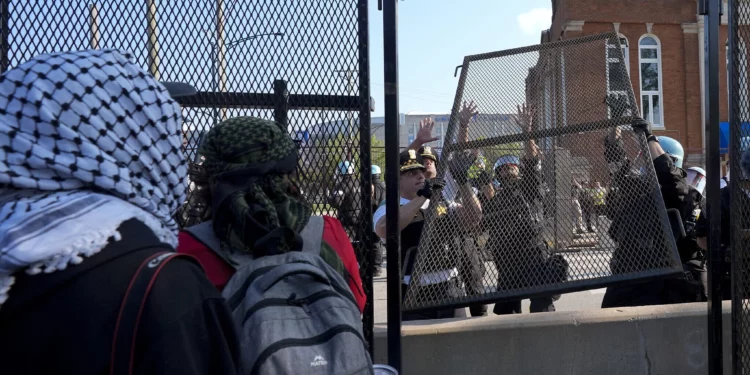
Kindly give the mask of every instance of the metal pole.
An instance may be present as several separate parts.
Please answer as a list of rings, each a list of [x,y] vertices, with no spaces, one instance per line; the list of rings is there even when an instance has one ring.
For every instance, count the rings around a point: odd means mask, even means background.
[[[368,292],[363,322],[365,338],[367,342],[370,354],[374,359],[374,302],[373,297],[374,293],[373,278],[375,255],[375,248],[372,244],[374,235],[371,231],[373,214],[371,210],[372,205],[371,152],[370,133],[371,121],[370,102],[369,49],[369,23],[368,0],[359,0],[358,4],[359,56],[359,93],[361,105],[359,115],[360,157],[360,176],[362,187],[362,203],[364,215],[362,225],[364,230],[363,241],[367,249],[367,261],[368,267],[365,271],[364,282]]]
[[[275,121],[281,124],[286,128],[288,125],[289,94],[288,91],[287,82],[283,80],[275,80],[273,85],[274,89],[274,121]]]
[[[398,48],[397,41],[398,37],[397,0],[385,0],[383,10],[384,64],[384,90],[386,165],[386,213],[387,267],[387,305],[388,363],[401,373],[402,369],[401,324],[401,273],[399,215],[400,199],[399,180],[400,176],[399,159],[399,121],[398,76]]]
[[[347,160],[353,163],[353,140],[354,136],[353,121],[353,115],[352,111],[347,111],[348,127],[349,140],[348,141]],[[352,82],[353,74],[352,70],[346,70],[347,80],[347,92],[350,97],[353,91],[353,84]]]
[[[9,41],[10,19],[10,15],[9,4],[10,0],[2,0],[1,4],[2,8],[0,8],[1,25],[0,26],[2,29],[2,40],[0,40],[0,72],[4,72],[8,69],[9,65],[9,48],[10,50]]]
[[[98,8],[96,3],[89,4],[90,16],[90,47],[93,49],[99,49],[100,32],[99,25],[99,13]]]
[[[721,284],[723,272],[722,268],[723,258],[720,249],[721,216],[720,209],[720,189],[719,118],[719,28],[721,5],[720,0],[701,0],[701,14],[705,15],[705,43],[707,52],[705,61],[705,95],[706,101],[705,122],[706,135],[707,203],[707,212],[709,225],[708,236],[708,283],[709,293],[708,308],[708,325],[709,375],[723,375],[722,320],[722,291]]]
[[[157,7],[156,0],[147,0],[147,10],[146,14],[147,20],[147,36],[148,38],[147,43],[148,55],[149,71],[157,80],[160,79],[159,68],[159,59],[158,52],[159,48],[158,41],[158,33],[156,13],[157,13]]]
[[[217,6],[216,15],[216,62],[215,64],[217,68],[218,92],[226,92],[227,77],[226,74],[226,62],[225,55],[226,51],[225,44],[225,33],[224,29],[225,23],[225,9],[224,0],[216,0],[216,8]],[[226,120],[226,109],[222,108],[220,111],[220,117],[221,121]]]
[[[735,65],[738,60],[739,55],[735,55],[738,51],[739,14],[735,0],[728,0],[728,29],[729,47],[727,52],[729,119],[729,145],[730,155],[739,155],[739,149],[734,147],[741,138],[741,118],[737,110],[748,104],[739,101],[741,97],[738,91],[741,86],[748,83],[739,81],[736,69],[743,69]],[[738,282],[742,282],[744,278],[738,251],[731,251],[731,296],[732,302],[731,325],[731,352],[733,373],[738,374],[742,373],[743,356],[741,352],[741,328],[740,319],[742,319],[742,297],[740,293],[743,289]],[[730,218],[737,217],[741,208],[736,204],[731,207]],[[730,233],[730,249],[735,249],[734,242],[734,233]],[[734,190],[729,193],[734,195]],[[733,174],[739,177],[740,174]]]

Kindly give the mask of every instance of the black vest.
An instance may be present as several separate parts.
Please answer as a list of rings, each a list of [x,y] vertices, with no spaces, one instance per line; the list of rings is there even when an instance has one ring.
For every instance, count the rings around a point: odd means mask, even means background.
[[[412,220],[401,232],[400,242],[401,248],[401,260],[405,276],[406,275],[411,275],[414,265],[418,248],[425,222],[425,217],[423,209],[420,209]]]

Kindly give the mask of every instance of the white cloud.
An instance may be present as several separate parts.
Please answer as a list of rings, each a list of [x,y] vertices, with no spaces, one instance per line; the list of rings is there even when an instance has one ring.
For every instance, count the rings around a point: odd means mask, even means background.
[[[550,26],[552,14],[552,10],[548,8],[536,8],[524,13],[518,15],[517,18],[519,26],[524,34],[533,35],[549,28]]]

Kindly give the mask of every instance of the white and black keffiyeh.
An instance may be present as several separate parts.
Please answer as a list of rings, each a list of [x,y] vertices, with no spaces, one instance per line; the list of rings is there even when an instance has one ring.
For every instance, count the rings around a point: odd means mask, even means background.
[[[121,240],[117,228],[126,220],[137,218],[150,227],[161,241],[176,246],[178,227],[172,216],[184,200],[187,165],[181,150],[181,110],[160,83],[133,62],[132,55],[114,50],[92,50],[38,56],[0,76],[0,305],[7,299],[13,273],[24,269],[31,274],[65,269],[68,264],[78,264],[85,258],[100,251],[110,239]]]

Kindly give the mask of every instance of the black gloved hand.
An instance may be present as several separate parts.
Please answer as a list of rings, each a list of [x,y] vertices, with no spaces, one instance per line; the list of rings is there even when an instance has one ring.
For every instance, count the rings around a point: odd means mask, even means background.
[[[455,159],[451,163],[449,168],[451,175],[458,185],[463,186],[468,182],[468,174],[470,166],[475,162],[476,156],[468,151],[463,152],[457,152]]]
[[[639,131],[643,133],[649,141],[657,139],[649,139],[654,136],[651,131],[651,125],[647,121],[640,117],[636,117],[631,124],[633,130],[637,132]]]
[[[435,178],[429,181],[425,181],[424,187],[417,192],[417,196],[424,197],[431,200],[433,193],[439,193],[445,186],[445,181],[441,178]]]

